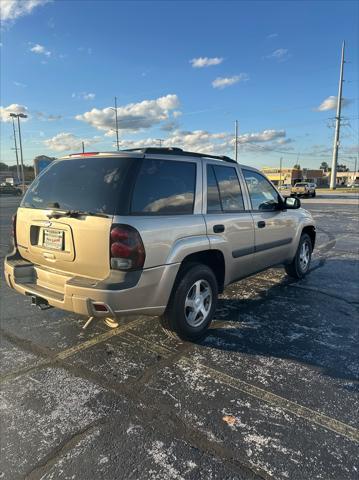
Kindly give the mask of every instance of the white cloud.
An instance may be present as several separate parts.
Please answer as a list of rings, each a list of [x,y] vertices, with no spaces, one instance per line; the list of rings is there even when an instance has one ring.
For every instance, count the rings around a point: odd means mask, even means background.
[[[13,84],[18,87],[25,88],[27,87],[27,85],[23,83],[15,81],[14,80]]]
[[[93,100],[95,97],[95,93],[86,93],[84,92],[82,96],[83,99],[88,100]]]
[[[322,111],[335,110],[337,107],[337,96],[329,96],[314,110],[318,111]],[[351,103],[353,101],[352,100],[344,98],[342,98],[342,106],[344,107]]]
[[[72,98],[76,98],[86,100],[93,100],[95,97],[96,96],[95,93],[81,92],[77,94],[78,93],[73,92],[71,96]]]
[[[43,141],[44,145],[51,150],[59,152],[72,151],[82,151],[82,142],[84,142],[85,147],[89,146],[99,141],[98,137],[83,139],[76,136],[71,133],[67,132],[63,132],[58,134],[51,138],[47,139]]]
[[[19,17],[30,14],[36,7],[44,5],[53,0],[0,0],[0,17],[2,23],[10,22],[15,20]]]
[[[239,143],[262,142],[272,141],[273,140],[278,138],[282,138],[286,136],[286,134],[285,130],[280,130],[268,129],[270,130],[265,130],[261,132],[249,133],[244,134],[239,136]]]
[[[52,53],[43,46],[39,44],[35,44],[34,46],[30,48],[30,51],[36,54],[44,55],[48,57],[50,57]]]
[[[227,154],[233,156],[234,142],[233,133],[225,132],[212,133],[205,130],[188,131],[174,130],[167,138],[163,140],[162,147],[178,147],[190,151],[221,155]],[[284,130],[265,130],[261,132],[249,133],[239,136],[239,141],[241,148],[254,146],[252,142],[261,142],[264,144],[262,149],[266,148],[267,150],[278,148],[278,145],[270,142],[283,138],[286,134]],[[121,148],[141,148],[149,146],[158,146],[158,139],[152,137],[140,140],[121,140],[120,143]]]
[[[222,63],[224,59],[221,57],[211,57],[213,58],[205,57],[197,57],[199,58],[194,58],[189,62],[191,63],[193,68],[201,68],[218,65]]]
[[[272,39],[277,37],[280,35],[277,33],[273,33],[266,36],[268,37],[265,38],[269,39]]]
[[[48,114],[44,112],[39,111],[35,112],[35,114],[36,118],[42,121],[55,121],[59,120],[63,118],[62,115]]]
[[[229,77],[217,77],[212,83],[213,88],[217,88],[222,89],[237,83],[240,82],[244,82],[249,80],[249,76],[245,73],[241,73],[241,74],[235,76]]]
[[[12,104],[6,107],[0,107],[0,120],[3,122],[10,122],[12,121],[10,116],[8,115],[11,113],[15,113],[17,114],[22,113],[28,115],[28,109],[26,106],[17,104]]]
[[[182,112],[180,111],[174,111],[172,115],[173,115],[174,118],[177,118],[181,116],[182,114]]]
[[[275,50],[270,54],[265,57],[265,58],[269,59],[273,59],[278,61],[281,62],[286,60],[290,58],[292,56],[291,55],[288,50],[289,49],[280,48]]]
[[[137,103],[133,103],[123,106],[117,107],[119,129],[122,130],[136,131],[149,128],[155,125],[168,120],[170,112],[179,107],[179,100],[177,95],[172,94],[158,98],[154,100],[147,100]],[[78,120],[83,121],[100,130],[106,131],[109,136],[115,125],[115,114],[113,108],[108,107],[103,109],[99,109],[95,108],[89,111],[75,117]]]

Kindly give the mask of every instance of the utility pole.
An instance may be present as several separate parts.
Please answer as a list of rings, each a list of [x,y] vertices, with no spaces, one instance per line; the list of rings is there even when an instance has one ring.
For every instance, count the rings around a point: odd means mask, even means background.
[[[279,186],[283,185],[282,184],[282,162],[283,158],[281,156],[280,158],[280,173]]]
[[[22,143],[21,134],[20,121],[20,117],[23,118],[27,118],[27,115],[22,114],[18,114],[17,116],[18,126],[19,139],[20,151],[21,167],[22,179],[22,191],[24,195],[25,189],[25,178],[24,173],[23,154]]]
[[[341,117],[342,92],[343,78],[344,61],[345,45],[345,41],[343,41],[342,46],[341,59],[340,72],[338,92],[337,103],[337,107],[335,121],[336,119],[335,128],[333,150],[332,164],[330,184],[331,189],[336,189],[336,178],[337,168],[338,152],[340,131]]]
[[[238,122],[239,121],[235,120],[235,161],[238,162]]]
[[[85,153],[85,150],[84,141],[82,141],[82,153]]]
[[[155,140],[159,143],[159,147],[161,148],[164,140],[162,139],[157,139]]]
[[[11,114],[10,116],[12,117],[13,130],[14,138],[14,143],[16,156],[17,172],[17,180],[20,181],[19,161],[18,156],[18,152],[16,135],[14,118]]]
[[[117,151],[119,151],[119,141],[118,124],[118,120],[117,103],[117,98],[115,95],[115,113],[116,131],[116,135]]]

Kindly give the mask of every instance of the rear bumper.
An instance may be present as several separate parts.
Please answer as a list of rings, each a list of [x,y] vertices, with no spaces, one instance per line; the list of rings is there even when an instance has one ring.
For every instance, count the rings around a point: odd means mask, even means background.
[[[136,272],[126,272],[113,271],[109,277],[103,280],[72,276],[67,274],[35,265],[23,259],[17,252],[17,254],[6,256],[4,268],[5,277],[9,286],[24,295],[40,297],[48,302],[51,306],[83,315],[100,317],[105,316],[113,316],[123,314],[136,314],[159,315],[163,314],[168,302],[171,291],[179,268],[179,264],[164,265]],[[97,302],[109,306],[108,312],[97,312],[94,307]]]

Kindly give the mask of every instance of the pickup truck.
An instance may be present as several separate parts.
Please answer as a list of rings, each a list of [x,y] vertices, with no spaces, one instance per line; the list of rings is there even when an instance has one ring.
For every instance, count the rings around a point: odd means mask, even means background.
[[[298,196],[315,197],[316,195],[316,183],[302,182],[298,183],[292,187],[291,191],[291,195],[294,196]]]

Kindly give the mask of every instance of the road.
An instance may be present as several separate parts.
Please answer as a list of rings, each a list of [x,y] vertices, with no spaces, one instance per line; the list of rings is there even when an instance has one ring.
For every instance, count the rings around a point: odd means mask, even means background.
[[[359,407],[358,308],[359,303],[358,238],[358,206],[355,198],[319,198],[302,201],[315,217],[318,227],[317,245],[310,274],[303,281],[291,282],[281,268],[272,269],[228,287],[220,299],[215,321],[206,339],[199,344],[183,343],[170,339],[163,333],[156,318],[136,317],[123,318],[118,329],[110,330],[99,321],[83,332],[84,318],[54,309],[42,312],[31,307],[28,299],[13,292],[1,282],[1,456],[0,479],[74,479],[78,480],[183,479],[228,479],[353,480],[358,478]],[[2,198],[0,217],[2,259],[6,252],[10,218],[18,199]]]

